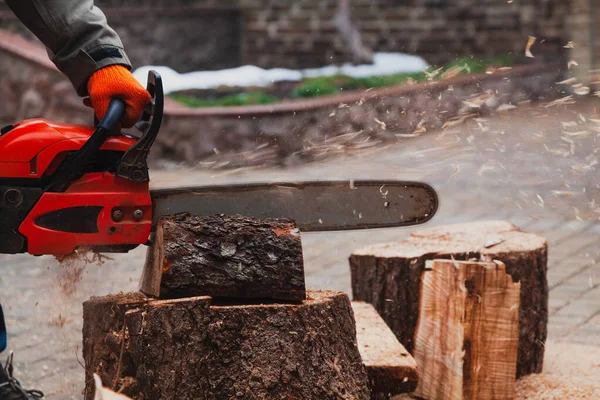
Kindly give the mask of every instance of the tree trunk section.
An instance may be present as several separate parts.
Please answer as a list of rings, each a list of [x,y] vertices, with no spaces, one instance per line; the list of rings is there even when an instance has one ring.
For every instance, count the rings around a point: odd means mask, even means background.
[[[488,261],[497,260],[503,262],[513,281],[521,283],[519,315],[519,343],[517,377],[542,372],[544,349],[547,333],[548,311],[547,241],[539,236],[523,232],[510,223],[502,221],[486,221],[482,222],[443,226],[414,232],[407,240],[371,246],[355,251],[350,258],[353,299],[372,303],[403,345],[414,355],[414,336],[418,318],[421,276],[427,260],[440,259],[468,260],[472,259]]]
[[[305,285],[302,250],[299,232],[292,220],[278,219],[259,219],[229,216],[191,216],[186,213],[163,218],[159,221],[153,245],[149,248],[140,287],[144,293],[162,298],[181,298],[199,296],[234,299],[256,299],[305,300]]]
[[[513,399],[515,394],[516,367],[518,346],[518,318],[520,283],[514,283],[501,262],[466,262],[447,260],[427,261],[427,268],[423,275],[423,281],[419,320],[415,341],[415,357],[421,373],[416,395],[428,399],[451,400],[488,400]]]
[[[389,398],[402,393],[413,392],[418,384],[417,362],[399,342],[393,333],[371,304],[360,302],[352,302],[352,306],[356,323],[357,340],[361,356],[369,377],[373,399]]]
[[[209,297],[168,300],[152,300],[139,295],[123,294],[91,299],[84,303],[84,357],[86,368],[86,400],[92,399],[94,393],[92,373],[97,373],[106,387],[138,400],[165,399],[193,400],[202,399],[369,399],[370,393],[367,375],[357,347],[355,325],[350,302],[346,294],[326,291],[309,291],[307,299],[298,304],[213,304]]]

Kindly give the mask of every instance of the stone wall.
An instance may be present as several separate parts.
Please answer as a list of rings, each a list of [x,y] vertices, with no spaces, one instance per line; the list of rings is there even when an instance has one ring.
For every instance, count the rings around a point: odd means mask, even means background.
[[[165,64],[181,71],[230,67],[245,63],[266,67],[311,67],[347,61],[349,56],[332,20],[336,12],[337,0],[151,0],[97,0],[96,2],[107,14],[109,21],[122,36],[134,64]],[[473,56],[483,58],[511,53],[520,61],[529,34],[539,38],[534,51],[537,62],[561,61],[567,51],[562,47],[569,39],[569,16],[571,0],[520,0],[509,3],[505,0],[352,0],[352,16],[362,33],[364,42],[375,51],[400,51],[420,55],[433,64],[444,63],[458,56]],[[23,29],[2,3],[0,10],[0,27],[25,34]]]

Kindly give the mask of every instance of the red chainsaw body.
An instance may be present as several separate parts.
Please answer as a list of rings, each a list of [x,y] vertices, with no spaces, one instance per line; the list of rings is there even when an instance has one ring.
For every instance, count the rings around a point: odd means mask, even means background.
[[[53,161],[58,162],[59,156],[79,149],[87,141],[94,131],[93,127],[71,124],[61,124],[49,122],[43,119],[29,119],[14,125],[13,129],[0,137],[0,178],[24,178],[29,179],[40,178],[53,172],[50,168]],[[124,152],[135,143],[135,139],[122,136],[112,136],[102,145],[101,150],[116,151]]]
[[[118,177],[112,172],[93,165],[63,192],[41,192],[45,179],[50,178],[69,153],[79,150],[94,132],[94,128],[80,125],[52,123],[42,119],[32,119],[18,123],[0,137],[0,184],[13,189],[20,188],[25,195],[40,185],[40,196],[18,227],[18,232],[26,238],[27,251],[33,255],[50,254],[69,254],[79,247],[109,248],[113,246],[135,246],[146,242],[151,231],[152,209],[148,182],[135,183]],[[123,154],[136,142],[135,138],[120,135],[109,137],[101,146],[98,159],[109,154],[114,158]],[[114,218],[115,209],[122,213],[121,218]]]
[[[50,254],[60,255],[71,254],[77,247],[90,248],[108,248],[126,245],[135,246],[147,242],[152,226],[152,206],[147,182],[139,184],[126,181],[117,177],[110,173],[88,173],[78,180],[64,193],[44,193],[38,202],[20,226],[18,231],[28,239],[28,252],[35,255]],[[63,225],[57,221],[53,224],[44,223],[44,216],[57,216],[53,219],[72,220],[78,211],[70,210],[85,210],[81,216],[82,225],[73,224]],[[118,221],[113,218],[112,213],[118,209],[124,214]],[[142,210],[142,217],[137,219],[133,217],[135,210]],[[96,221],[90,226],[86,221]]]
[[[56,123],[41,119],[30,119],[0,128],[0,253],[13,254],[26,252],[36,255],[67,255],[81,247],[104,252],[126,252],[139,245],[147,243],[152,229],[153,206],[149,190],[149,175],[147,157],[160,129],[164,107],[164,94],[160,74],[149,70],[147,88],[152,100],[145,107],[136,126],[141,134],[137,138],[120,132],[119,124],[126,112],[126,103],[117,97],[112,98],[102,119],[92,126]]]

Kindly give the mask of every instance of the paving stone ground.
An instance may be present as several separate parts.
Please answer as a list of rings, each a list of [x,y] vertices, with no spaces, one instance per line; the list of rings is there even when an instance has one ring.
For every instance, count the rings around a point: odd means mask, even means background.
[[[600,116],[596,111],[596,101],[588,100],[571,107],[521,106],[518,110],[485,119],[472,120],[463,125],[409,139],[385,148],[285,170],[258,169],[234,171],[188,170],[152,171],[153,186],[177,186],[263,180],[280,180],[364,178],[422,180],[432,184],[438,190],[441,200],[439,213],[430,224],[434,225],[490,219],[503,219],[513,222],[524,230],[542,235],[549,240],[549,260],[550,306],[549,341],[562,345],[600,346],[600,178],[598,173],[600,152]],[[16,354],[17,373],[25,385],[43,389],[49,399],[80,399],[84,380],[81,353],[81,303],[91,296],[136,289],[145,252],[143,247],[119,256],[101,266],[91,264],[87,266],[75,293],[66,296],[60,289],[60,267],[51,257],[1,256],[0,297],[7,319],[10,343]],[[350,279],[347,258],[354,249],[370,244],[402,239],[413,229],[387,229],[383,230],[303,234],[307,280],[310,287],[350,291]]]

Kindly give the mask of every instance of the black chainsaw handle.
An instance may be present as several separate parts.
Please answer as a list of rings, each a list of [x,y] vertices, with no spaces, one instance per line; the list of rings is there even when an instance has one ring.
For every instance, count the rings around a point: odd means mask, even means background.
[[[149,151],[157,136],[160,129],[163,117],[164,103],[164,95],[161,75],[157,72],[152,70],[148,72],[147,87],[147,91],[151,94],[152,100],[146,107],[140,121],[137,125],[143,133],[136,143],[129,148],[118,162],[116,171],[116,175],[121,178],[137,183],[149,182],[149,176],[147,158]]]
[[[71,155],[59,168],[52,178],[45,191],[54,192],[63,192],[67,189],[71,182],[81,175],[86,166],[98,153],[103,144],[116,129],[125,112],[125,102],[117,98],[112,98],[105,115],[96,127],[94,132],[78,151]]]
[[[104,116],[101,121],[97,124],[96,129],[102,128],[110,133],[116,130],[119,123],[125,114],[126,105],[124,101],[118,98],[113,98],[110,102],[106,112]]]
[[[147,89],[152,97],[151,103],[147,105],[141,119],[142,125],[146,125],[143,135],[125,153],[116,165],[116,176],[137,183],[149,182],[149,177],[147,161],[147,156],[161,126],[164,104],[164,96],[161,75],[154,71],[150,71],[148,77],[148,84]],[[98,153],[103,144],[116,129],[125,112],[125,102],[115,97],[111,101],[104,117],[97,125],[94,132],[78,151],[73,154],[62,164],[54,175],[46,188],[46,191],[57,192],[64,192],[72,182],[82,174],[88,164]]]

